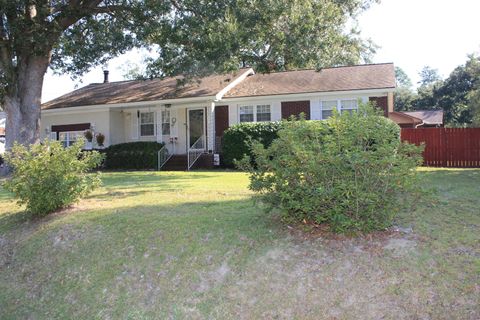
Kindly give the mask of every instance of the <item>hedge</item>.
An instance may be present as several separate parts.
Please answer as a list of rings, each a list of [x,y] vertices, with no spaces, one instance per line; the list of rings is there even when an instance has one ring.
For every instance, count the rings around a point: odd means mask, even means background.
[[[260,141],[266,148],[270,145],[274,139],[278,138],[278,131],[282,126],[282,122],[261,122],[257,123],[243,123],[232,126],[225,131],[224,133],[222,145],[223,165],[229,167],[234,167],[234,161],[243,159],[245,155],[247,155],[253,158],[250,148],[250,141]]]
[[[106,156],[104,165],[106,169],[156,169],[158,160],[158,152],[164,145],[163,143],[153,142],[131,142],[129,143],[123,143],[110,146],[104,150]]]

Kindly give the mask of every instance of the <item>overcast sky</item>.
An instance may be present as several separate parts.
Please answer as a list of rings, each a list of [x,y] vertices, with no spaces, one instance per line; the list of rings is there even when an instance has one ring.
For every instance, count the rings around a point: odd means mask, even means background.
[[[480,29],[480,0],[382,0],[380,4],[375,5],[362,15],[359,20],[359,25],[364,38],[370,38],[380,47],[372,61],[377,63],[391,62],[405,70],[415,84],[418,80],[418,73],[423,66],[428,65],[437,69],[444,78],[457,66],[465,62],[469,53],[480,52],[480,39],[477,34]],[[80,87],[93,82],[101,82],[103,78],[102,68],[96,68],[82,78],[82,82],[71,80],[69,76],[53,76],[50,71],[45,78],[42,101],[47,101]],[[122,80],[122,72],[120,67],[128,61],[138,61],[142,55],[136,51],[115,59],[109,63],[110,81]]]

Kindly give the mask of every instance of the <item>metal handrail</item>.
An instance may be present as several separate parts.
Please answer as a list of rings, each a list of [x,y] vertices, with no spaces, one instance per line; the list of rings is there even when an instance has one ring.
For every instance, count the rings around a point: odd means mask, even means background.
[[[158,170],[162,170],[161,169],[165,164],[172,156],[174,154],[170,154],[166,146],[163,146],[158,152]]]
[[[204,145],[204,137],[202,134],[202,136],[198,138],[196,142],[188,149],[188,166],[187,170],[190,170],[191,168],[194,164],[200,157],[204,152],[205,154]]]

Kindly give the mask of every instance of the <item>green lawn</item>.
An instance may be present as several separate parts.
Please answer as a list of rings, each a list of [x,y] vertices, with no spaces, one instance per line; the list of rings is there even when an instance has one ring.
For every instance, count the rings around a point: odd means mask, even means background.
[[[15,204],[10,196],[0,188],[0,319],[93,319],[293,319],[480,319],[480,170],[444,170],[420,169],[425,186],[436,187],[436,194],[417,204],[414,210],[402,213],[398,220],[399,225],[413,228],[413,232],[393,232],[358,238],[306,236],[279,223],[251,200],[252,194],[247,188],[248,176],[235,172],[197,172],[183,173],[149,172],[104,174],[104,187],[71,209],[32,222]]]

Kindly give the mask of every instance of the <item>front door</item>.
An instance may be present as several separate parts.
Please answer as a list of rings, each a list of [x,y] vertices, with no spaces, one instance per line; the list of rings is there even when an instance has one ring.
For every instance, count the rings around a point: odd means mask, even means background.
[[[187,149],[205,150],[206,146],[205,125],[205,108],[198,108],[194,109],[187,109],[187,121],[188,125],[187,130]]]

